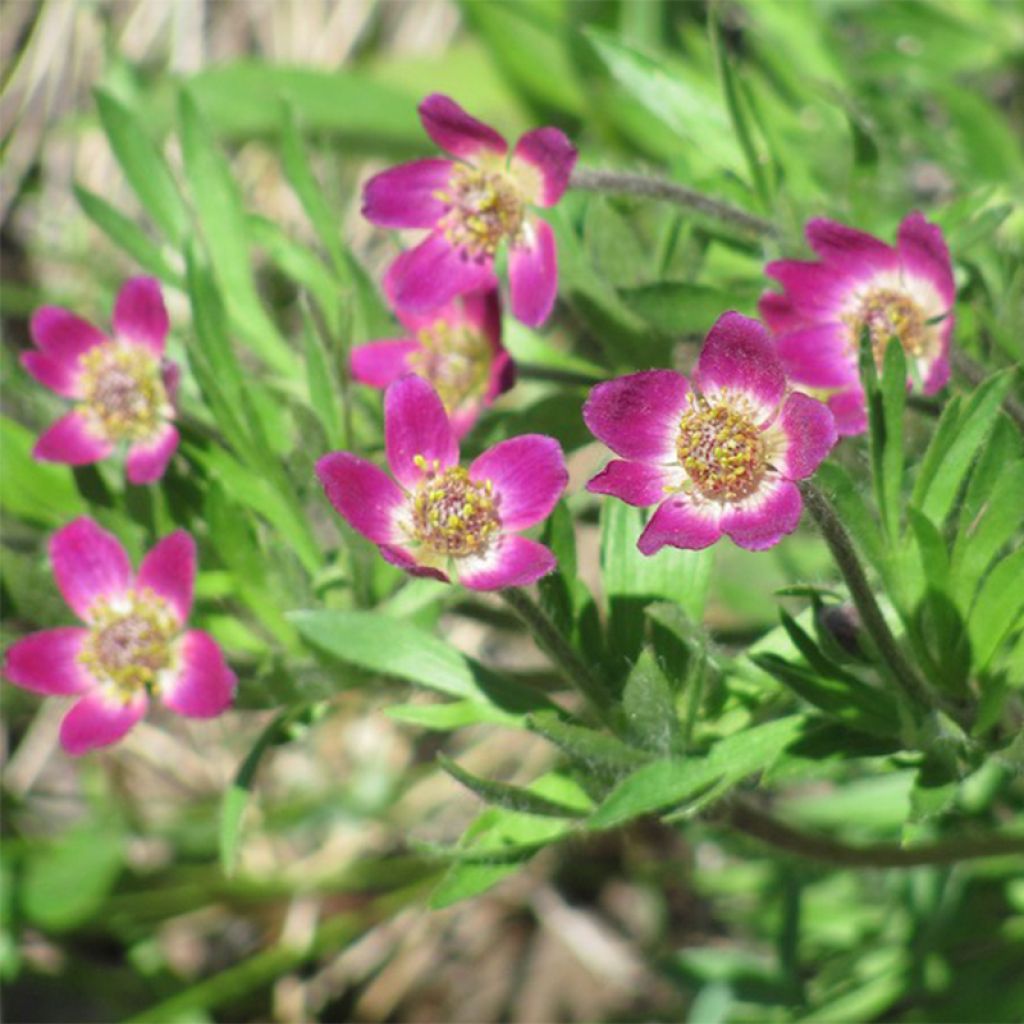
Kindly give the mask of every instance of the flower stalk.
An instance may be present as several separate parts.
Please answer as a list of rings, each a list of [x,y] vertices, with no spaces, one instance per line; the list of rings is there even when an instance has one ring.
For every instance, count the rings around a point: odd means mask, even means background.
[[[725,813],[724,820],[729,826],[766,844],[806,859],[846,867],[908,867],[949,864],[986,857],[1018,855],[1024,854],[1024,836],[1004,835],[989,835],[961,838],[908,847],[890,843],[850,845],[825,836],[809,834],[787,825],[745,800],[734,800]]]
[[[846,582],[862,621],[880,654],[891,670],[894,679],[912,706],[921,710],[930,711],[936,706],[925,684],[906,657],[888,626],[873,593],[851,539],[825,495],[807,479],[798,483],[806,505]]]
[[[671,181],[627,172],[576,167],[569,178],[569,187],[583,191],[631,195],[667,202],[695,212],[755,236],[770,237],[777,235],[777,228],[770,221]]]
[[[594,675],[548,616],[526,591],[516,586],[499,590],[499,595],[529,630],[539,649],[548,656],[564,677],[583,697],[599,719],[613,731],[617,731],[609,695],[600,680]]]

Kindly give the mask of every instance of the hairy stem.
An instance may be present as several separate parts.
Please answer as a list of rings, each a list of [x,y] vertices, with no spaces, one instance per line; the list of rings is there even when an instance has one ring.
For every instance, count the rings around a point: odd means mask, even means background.
[[[1024,836],[994,835],[961,838],[908,847],[890,843],[862,845],[849,845],[825,836],[808,834],[783,823],[744,800],[734,800],[722,819],[729,826],[766,844],[807,859],[841,866],[906,867],[935,864],[951,864],[966,860],[986,857],[1024,854]]]
[[[610,697],[601,681],[595,676],[540,606],[521,588],[506,588],[499,592],[500,596],[527,627],[540,650],[544,652],[567,680],[584,698],[603,723],[615,730]]]
[[[828,499],[809,481],[804,480],[799,485],[808,510],[815,521],[848,587],[863,624],[899,686],[912,705],[921,710],[932,710],[936,705],[925,684],[907,658],[892,633],[879,607],[851,539]]]
[[[576,167],[570,178],[570,187],[587,191],[634,195],[640,197],[668,202],[693,211],[756,236],[774,236],[778,231],[771,222],[726,203],[667,180],[626,172]]]

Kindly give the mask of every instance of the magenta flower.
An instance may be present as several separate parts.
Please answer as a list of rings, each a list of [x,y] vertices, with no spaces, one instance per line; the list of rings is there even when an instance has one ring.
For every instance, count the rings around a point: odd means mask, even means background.
[[[465,436],[485,406],[490,404],[514,383],[514,364],[502,344],[500,303],[496,288],[487,291],[467,293],[427,314],[415,314],[396,305],[396,315],[411,336],[399,339],[376,341],[354,348],[351,354],[352,374],[358,380],[373,387],[384,388],[399,377],[412,372],[428,380],[441,397],[457,439]],[[384,282],[385,291],[394,304],[394,281],[389,273]]]
[[[84,516],[61,528],[51,539],[50,552],[57,584],[69,606],[86,625],[38,631],[13,644],[4,655],[3,674],[18,687],[46,695],[79,697],[61,724],[60,739],[66,751],[74,756],[116,742],[144,716],[151,698],[158,695],[169,709],[187,717],[206,718],[221,714],[232,701],[236,680],[215,641],[206,632],[184,629],[191,608],[196,567],[195,543],[187,532],[179,530],[162,539],[146,554],[134,578],[128,555],[115,537]]]
[[[526,585],[555,569],[555,558],[547,547],[518,533],[548,517],[567,484],[568,476],[561,448],[553,438],[528,434],[503,441],[478,456],[467,469],[459,465],[459,447],[440,398],[425,380],[410,374],[390,384],[385,395],[385,444],[388,463],[395,481],[377,466],[344,451],[321,457],[315,469],[331,504],[353,528],[379,546],[383,558],[413,574],[447,581],[453,576],[470,589],[487,590]]]
[[[760,314],[776,336],[779,354],[790,378],[805,389],[820,393],[834,413],[840,435],[862,434],[867,428],[865,401],[858,368],[859,344],[865,327],[869,330],[876,361],[880,368],[885,345],[896,336],[905,350],[910,371],[910,385],[932,395],[949,381],[949,346],[954,323],[952,310],[956,294],[950,258],[941,230],[916,211],[903,219],[895,248],[864,232],[822,218],[809,221],[805,235],[821,262],[784,260],[768,264],[765,271],[783,285],[784,293],[766,293],[760,301]]]
[[[637,543],[641,552],[649,556],[666,545],[701,550],[727,534],[737,545],[754,551],[770,547],[796,528],[802,511],[802,497],[794,481],[810,476],[837,441],[834,420],[826,405],[803,394],[786,394],[786,379],[769,334],[759,322],[730,311],[718,319],[705,340],[691,386],[685,377],[671,370],[649,370],[596,385],[584,405],[584,418],[591,432],[623,458],[614,460],[586,485],[590,492],[613,495],[634,506],[659,505]]]
[[[180,440],[173,423],[179,371],[177,365],[163,358],[169,323],[157,280],[140,276],[127,281],[118,294],[113,315],[114,337],[108,338],[99,329],[60,307],[42,307],[32,317],[31,330],[37,349],[22,354],[22,364],[33,377],[59,395],[76,400],[77,407],[53,424],[39,439],[32,453],[37,460],[83,465],[106,459],[122,441],[128,444],[126,475],[133,484],[151,483],[161,477]]]
[[[524,133],[509,159],[507,141],[495,130],[470,116],[449,97],[433,93],[420,104],[419,111],[425,130],[434,142],[456,157],[456,161],[433,158],[400,165],[373,177],[365,186],[363,213],[370,221],[388,228],[430,228],[428,238],[399,257],[394,266],[397,304],[413,313],[425,313],[450,301],[456,294],[490,288],[495,284],[494,256],[503,241],[509,245],[509,274],[512,314],[529,326],[540,326],[552,311],[557,289],[556,241],[549,225],[529,213],[528,206],[554,206],[565,192],[578,152],[562,131],[549,126]]]

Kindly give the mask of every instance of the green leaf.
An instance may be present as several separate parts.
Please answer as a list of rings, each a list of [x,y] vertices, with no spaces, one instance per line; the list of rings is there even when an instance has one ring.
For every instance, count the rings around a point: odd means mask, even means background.
[[[471,700],[458,700],[442,703],[420,704],[401,704],[385,708],[384,712],[389,718],[407,724],[437,731],[449,731],[479,724],[495,724],[510,727],[521,727],[523,721],[520,717],[503,712],[491,705]]]
[[[724,309],[737,308],[735,296],[707,286],[677,281],[660,281],[655,283],[619,290],[619,296],[629,308],[658,330],[674,336],[695,335],[704,336]]]
[[[292,108],[309,131],[329,133],[348,142],[350,148],[359,144],[379,154],[380,148],[410,152],[425,149],[428,144],[416,112],[417,99],[408,93],[371,81],[364,72],[335,69],[328,71],[271,64],[254,58],[209,67],[190,78],[188,87],[217,133],[247,139],[255,135],[276,135],[280,130],[282,101]]]
[[[973,670],[978,673],[984,672],[996,654],[1002,642],[1020,622],[1024,607],[1024,587],[1020,584],[1024,569],[1024,547],[1006,557],[995,566],[983,583],[968,619],[968,634],[970,638]]]
[[[1012,371],[1002,371],[987,379],[967,398],[950,402],[945,409],[922,462],[912,495],[912,504],[936,525],[943,524],[957,496],[961,483],[977,457],[979,450],[992,429],[1000,410],[1000,405],[1012,382]]]
[[[162,249],[131,219],[112,206],[99,196],[79,185],[74,185],[73,189],[77,200],[86,216],[117,245],[142,267],[166,283],[181,286],[181,275],[170,266]]]
[[[714,84],[681,61],[651,56],[620,42],[612,34],[588,25],[582,33],[597,57],[620,87],[658,119],[678,141],[680,151],[688,150],[687,157],[703,170],[726,168],[738,175],[745,171],[745,161],[732,131],[729,116]]]
[[[169,168],[140,118],[106,91],[96,90],[95,97],[101,121],[117,160],[144,208],[158,228],[174,243],[181,244],[189,227],[188,212]]]
[[[86,923],[99,912],[120,875],[123,863],[123,840],[116,828],[104,827],[99,822],[80,825],[51,842],[34,850],[29,859],[20,895],[22,909],[30,922],[48,931],[65,931]]]
[[[907,366],[902,344],[897,340],[891,340],[885,347],[881,385],[881,406],[884,424],[881,456],[879,465],[880,477],[878,483],[880,497],[879,504],[889,537],[894,539],[899,536],[900,522],[900,511],[902,507],[903,449],[903,421],[906,395]]]
[[[966,613],[982,578],[994,558],[1021,531],[1021,510],[1024,506],[1024,462],[1019,461],[1008,464],[1004,461],[999,468],[999,475],[987,490],[977,512],[972,514],[976,503],[968,498],[961,513],[960,527],[953,551],[949,575],[953,586],[958,606]],[[980,475],[976,469],[969,489],[974,490],[974,477]]]
[[[49,527],[61,525],[75,515],[88,511],[77,489],[72,471],[67,466],[36,461],[31,454],[38,437],[20,424],[6,417],[0,417],[0,462],[4,470],[0,474],[0,507],[11,516]]]
[[[650,649],[645,648],[630,672],[623,693],[623,708],[629,733],[636,745],[664,757],[679,752],[680,736],[679,725],[672,688]]]
[[[186,172],[208,252],[229,313],[250,347],[276,371],[286,376],[295,374],[296,362],[290,350],[264,309],[258,294],[250,261],[246,222],[240,194],[225,158],[216,148],[200,112],[189,90],[182,90],[179,100],[182,149]]]
[[[288,618],[313,647],[337,659],[372,672],[395,677],[451,696],[485,703],[514,714],[554,707],[549,700],[530,688],[497,675],[422,628],[381,614],[363,611],[310,610],[289,613]]]
[[[307,389],[309,401],[323,428],[329,445],[332,450],[344,449],[349,445],[342,425],[337,396],[340,392],[319,333],[307,305],[303,304],[303,334],[305,346]]]
[[[750,656],[754,663],[803,699],[849,727],[871,735],[885,737],[899,734],[901,723],[899,712],[894,701],[882,692],[850,677],[838,680],[790,663],[776,654],[763,653]]]
[[[803,731],[804,719],[800,716],[792,716],[749,729],[717,742],[703,758],[668,758],[648,763],[622,781],[609,795],[588,820],[588,828],[603,829],[618,826],[642,814],[664,811],[694,799],[716,784],[733,785],[749,775],[763,770]]]
[[[290,738],[286,727],[306,708],[289,708],[279,713],[262,731],[240,766],[231,785],[224,792],[221,803],[219,838],[220,862],[225,875],[231,877],[235,871],[240,841],[243,815],[250,797],[256,773],[263,756],[269,747],[285,742]]]
[[[348,282],[348,265],[337,226],[339,215],[328,203],[310,165],[304,144],[297,127],[293,109],[286,103],[282,103],[280,125],[280,155],[284,172],[321,244],[329,256],[335,272],[343,282]]]
[[[643,527],[644,512],[617,501],[605,501],[601,507],[601,550],[602,585],[609,609],[608,635],[610,647],[617,666],[635,661],[643,642],[644,607],[653,600],[668,600],[680,606],[692,621],[702,620],[714,556],[711,549],[696,552],[667,547],[651,557],[641,555],[636,545]]]
[[[542,736],[558,747],[571,759],[593,773],[618,776],[633,769],[649,760],[649,755],[608,734],[566,722],[556,711],[531,713],[526,720],[527,727]]]
[[[585,816],[591,808],[589,802],[573,805],[548,799],[522,787],[485,779],[468,772],[443,754],[438,754],[438,761],[442,768],[456,780],[479,796],[487,803],[500,806],[512,811],[548,817],[565,818],[576,818]]]
[[[462,16],[489,48],[493,59],[508,80],[531,99],[566,114],[581,114],[584,107],[584,96],[568,51],[569,25],[560,23],[555,15],[556,7],[520,3],[496,2],[483,4],[463,1],[459,5]]]

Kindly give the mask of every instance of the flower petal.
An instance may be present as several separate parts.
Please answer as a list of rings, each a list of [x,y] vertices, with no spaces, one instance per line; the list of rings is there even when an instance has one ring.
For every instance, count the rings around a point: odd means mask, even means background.
[[[21,353],[20,360],[26,371],[40,383],[61,396],[71,398],[81,397],[81,390],[79,386],[80,375],[75,363],[57,359],[39,350],[31,350]]]
[[[84,465],[94,463],[107,457],[114,451],[115,445],[110,441],[96,434],[87,419],[79,411],[71,411],[58,420],[41,435],[33,449],[33,457],[41,461],[56,462],[71,465]]]
[[[385,395],[385,440],[388,464],[394,477],[407,489],[413,489],[424,478],[424,470],[417,462],[424,459],[429,469],[446,469],[458,463],[459,448],[440,397],[428,382],[416,375],[407,375],[390,384]]]
[[[592,493],[612,495],[633,506],[646,507],[664,501],[666,494],[666,486],[669,482],[670,471],[663,467],[647,463],[612,460],[603,471],[589,481],[585,488]]]
[[[618,454],[628,459],[658,462],[674,461],[679,419],[688,407],[689,382],[682,375],[670,370],[649,370],[621,377],[599,384],[592,389],[583,407],[583,417],[590,432]]]
[[[42,307],[33,314],[30,325],[30,333],[38,348],[52,358],[76,369],[80,357],[95,346],[105,343],[107,339],[101,331],[88,322],[59,307]]]
[[[811,322],[818,322],[837,319],[848,294],[857,287],[858,280],[852,279],[821,263],[792,260],[781,260],[767,263],[764,273],[780,281],[794,309]]]
[[[174,679],[162,681],[161,698],[166,707],[179,714],[194,718],[210,718],[220,714],[232,704],[237,681],[236,676],[227,665],[220,647],[206,632],[192,629],[183,636],[180,646],[181,667]]]
[[[460,583],[471,589],[485,591],[517,586],[525,586],[555,570],[557,563],[555,557],[549,549],[540,543],[515,534],[506,534],[483,555],[464,558],[457,561],[456,570]]]
[[[58,530],[51,539],[49,549],[56,582],[69,607],[83,620],[88,622],[90,609],[97,599],[115,600],[132,586],[132,569],[129,557],[117,538],[88,517],[80,517]]]
[[[786,372],[793,380],[812,387],[831,388],[843,386],[859,379],[856,358],[847,345],[848,331],[845,325],[836,322],[812,325],[776,337],[777,350]]]
[[[460,296],[461,310],[456,312],[456,317],[468,325],[486,336],[494,353],[504,351],[502,344],[501,305],[497,287],[466,293]]]
[[[178,363],[166,359],[162,361],[161,370],[161,374],[164,386],[169,400],[172,405],[177,409],[177,398],[180,385],[181,373],[180,367]]]
[[[440,232],[433,232],[417,246],[402,253],[392,265],[389,271],[395,292],[395,303],[402,313],[421,314],[429,313],[444,305],[460,293],[496,286],[492,260],[486,259],[477,262],[453,247]]]
[[[738,546],[756,551],[774,546],[782,537],[796,530],[802,511],[802,498],[795,484],[781,478],[765,478],[759,491],[741,503],[728,507],[721,521],[721,528]]]
[[[542,127],[525,133],[517,143],[510,163],[513,174],[526,188],[528,201],[543,207],[553,206],[560,200],[568,185],[570,176],[578,156],[578,151],[563,132],[554,127]]]
[[[694,550],[706,548],[717,541],[723,533],[719,524],[720,507],[713,503],[703,503],[698,507],[691,502],[686,495],[680,494],[665,501],[658,507],[639,538],[637,546],[643,555],[652,555],[665,546]]]
[[[524,227],[525,243],[511,248],[509,255],[509,275],[512,314],[520,321],[530,327],[538,327],[546,321],[551,312],[556,298],[558,281],[556,244],[553,230],[545,221],[531,219]]]
[[[97,748],[113,744],[123,737],[144,715],[148,707],[148,699],[144,693],[138,693],[128,705],[97,687],[81,698],[71,709],[62,721],[60,729],[60,741],[65,750],[73,756],[79,756]]]
[[[503,154],[507,152],[507,144],[504,138],[491,127],[474,118],[448,96],[436,93],[423,100],[418,109],[424,128],[430,137],[439,147],[456,156],[469,161],[484,152]]]
[[[113,314],[113,327],[118,338],[146,348],[159,357],[163,354],[169,329],[169,321],[158,280],[150,277],[137,277],[129,280],[123,285],[117,297]]]
[[[515,364],[507,350],[502,349],[493,360],[490,368],[488,386],[484,396],[487,403],[491,403],[500,395],[511,389],[515,384],[517,373]]]
[[[354,529],[375,543],[394,542],[400,535],[397,525],[397,517],[405,502],[405,496],[399,487],[378,467],[347,452],[334,452],[323,457],[316,463],[316,472],[328,499],[335,509]]]
[[[410,372],[409,357],[421,349],[420,343],[410,339],[396,339],[371,342],[352,348],[350,359],[352,374],[357,381],[372,387],[383,388],[399,377]]]
[[[47,695],[65,695],[85,692],[94,682],[77,660],[80,650],[90,631],[81,627],[60,627],[30,634],[9,647],[5,655],[2,673],[9,681],[26,690]]]
[[[949,333],[946,332],[943,339],[943,346],[938,356],[932,361],[930,366],[926,369],[922,389],[923,394],[928,395],[934,394],[943,388],[948,382],[950,378],[949,345]]]
[[[864,279],[883,273],[896,270],[899,265],[898,255],[893,248],[870,234],[824,218],[814,218],[808,222],[805,233],[810,245],[832,269],[853,278]]]
[[[828,397],[827,404],[834,417],[837,430],[840,436],[853,436],[862,434],[867,431],[868,424],[864,394],[858,381],[856,385]]]
[[[757,321],[735,312],[727,312],[718,319],[711,329],[701,350],[693,384],[705,395],[721,390],[742,394],[758,405],[766,416],[773,412],[783,396],[786,385],[785,373],[770,335],[764,326]]]
[[[807,325],[808,321],[806,313],[794,305],[789,296],[781,293],[765,291],[758,302],[758,309],[760,317],[773,333],[777,335],[787,332],[801,329]]]
[[[364,185],[362,214],[373,223],[387,228],[417,228],[432,227],[441,218],[447,207],[445,201],[438,196],[448,188],[454,164],[448,160],[435,158],[410,162],[393,167],[370,178]]]
[[[947,308],[951,308],[955,300],[955,284],[949,252],[942,232],[938,225],[929,222],[920,212],[914,211],[906,217],[900,225],[898,235],[899,260],[911,276],[922,278],[930,282]]]
[[[183,530],[177,530],[160,540],[143,558],[136,579],[136,588],[147,588],[167,601],[181,625],[187,621],[191,610],[197,566],[196,544],[190,534]]]
[[[537,434],[529,434],[515,437],[495,445],[477,457],[469,467],[469,476],[477,482],[492,481],[502,527],[506,532],[525,529],[545,519],[551,512],[567,486],[568,474],[561,446],[554,438]]]
[[[174,426],[168,423],[162,429],[151,441],[133,444],[129,449],[126,462],[126,475],[131,484],[140,485],[152,483],[163,476],[170,461],[178,447],[180,439],[179,433]]]
[[[420,564],[412,553],[405,549],[392,545],[380,545],[379,550],[383,558],[388,562],[416,577],[437,579],[442,582],[450,582],[450,577],[440,569],[434,566]]]
[[[786,438],[786,448],[776,461],[777,468],[782,475],[792,480],[799,480],[811,475],[835,445],[838,435],[833,415],[825,404],[802,393],[791,394],[783,406],[779,419],[772,429],[779,429]]]

